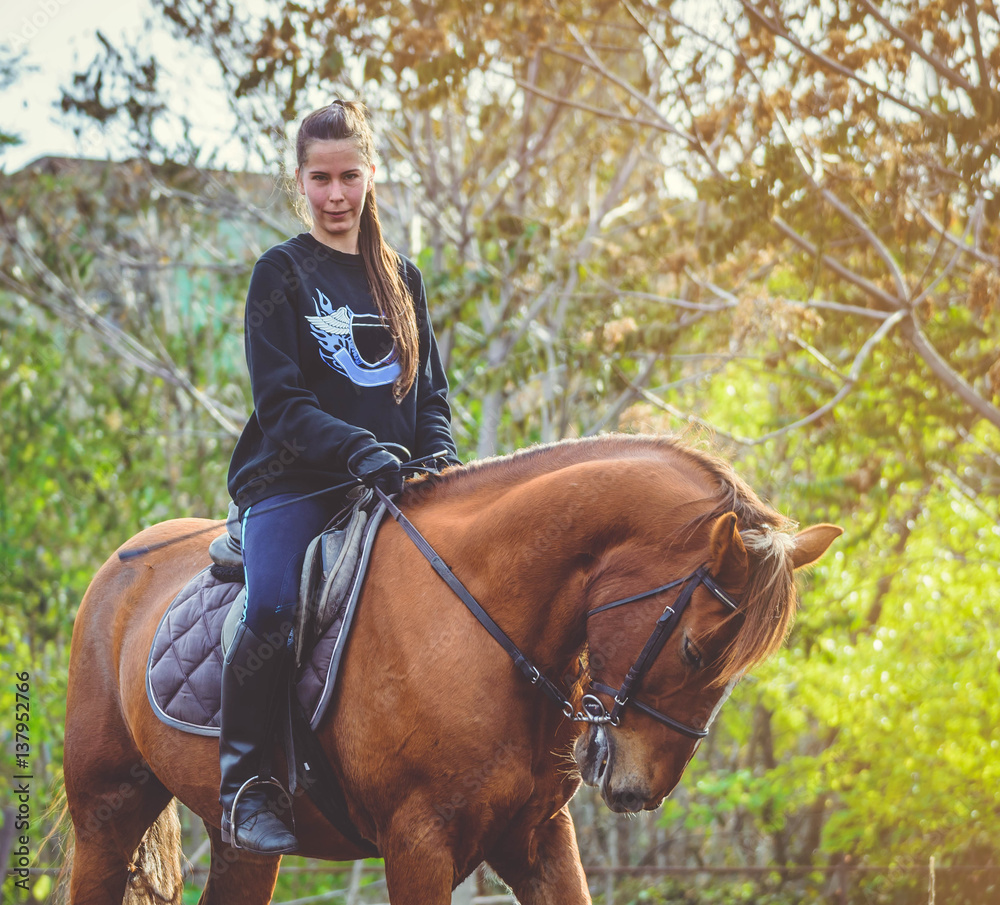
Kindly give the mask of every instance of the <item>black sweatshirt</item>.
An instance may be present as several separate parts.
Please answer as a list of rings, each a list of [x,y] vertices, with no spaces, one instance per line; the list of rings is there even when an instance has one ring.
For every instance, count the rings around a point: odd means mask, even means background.
[[[245,347],[255,408],[238,441],[230,464],[228,489],[242,512],[250,505],[280,493],[313,491],[348,481],[347,461],[387,442],[402,444],[416,457],[444,450],[451,461],[458,461],[451,432],[447,381],[430,322],[422,276],[413,262],[401,256],[404,282],[415,305],[419,337],[419,364],[415,383],[399,405],[393,399],[393,384],[399,371],[391,334],[382,324],[371,297],[361,256],[341,253],[304,233],[264,252],[252,272],[245,313]]]

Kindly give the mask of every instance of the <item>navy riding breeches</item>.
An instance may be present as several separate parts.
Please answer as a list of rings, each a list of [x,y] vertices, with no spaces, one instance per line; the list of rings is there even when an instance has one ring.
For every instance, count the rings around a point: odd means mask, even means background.
[[[315,536],[321,533],[342,502],[338,496],[329,494],[303,499],[303,494],[286,493],[267,498],[251,506],[244,512],[242,522],[242,544],[247,597],[243,618],[248,627],[261,638],[277,631],[287,638],[291,631],[298,599],[300,576],[306,549]]]

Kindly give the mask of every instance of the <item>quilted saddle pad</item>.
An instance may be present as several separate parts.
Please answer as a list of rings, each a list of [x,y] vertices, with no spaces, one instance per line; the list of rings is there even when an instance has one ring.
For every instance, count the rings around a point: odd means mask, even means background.
[[[218,736],[221,704],[221,686],[223,659],[221,643],[222,627],[230,608],[244,586],[239,582],[221,581],[212,575],[211,566],[196,575],[181,591],[167,609],[156,631],[147,666],[146,677],[147,696],[154,712],[166,724],[197,735]],[[331,697],[366,571],[371,548],[385,508],[380,503],[366,525],[361,557],[349,594],[328,629],[316,643],[309,659],[299,671],[296,681],[297,697],[314,730],[318,727]]]

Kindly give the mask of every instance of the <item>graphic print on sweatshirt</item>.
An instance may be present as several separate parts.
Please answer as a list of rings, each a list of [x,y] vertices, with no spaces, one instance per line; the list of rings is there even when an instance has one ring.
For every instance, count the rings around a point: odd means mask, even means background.
[[[357,314],[347,305],[337,308],[318,288],[313,299],[317,314],[313,316],[305,315],[310,324],[311,332],[318,342],[322,359],[332,368],[348,377],[357,387],[372,387],[394,383],[400,372],[397,353],[388,331],[378,316],[373,314]]]

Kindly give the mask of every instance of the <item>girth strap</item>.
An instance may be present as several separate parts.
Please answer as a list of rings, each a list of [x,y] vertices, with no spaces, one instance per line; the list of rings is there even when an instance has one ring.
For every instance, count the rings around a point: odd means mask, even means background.
[[[330,763],[319,740],[293,693],[289,699],[288,730],[290,737],[290,759],[295,765],[294,771],[289,762],[290,792],[296,794],[296,787],[304,789],[311,801],[333,827],[352,844],[370,857],[378,857],[380,853],[376,844],[362,836],[349,817],[342,781]],[[294,775],[296,783],[291,782]]]

